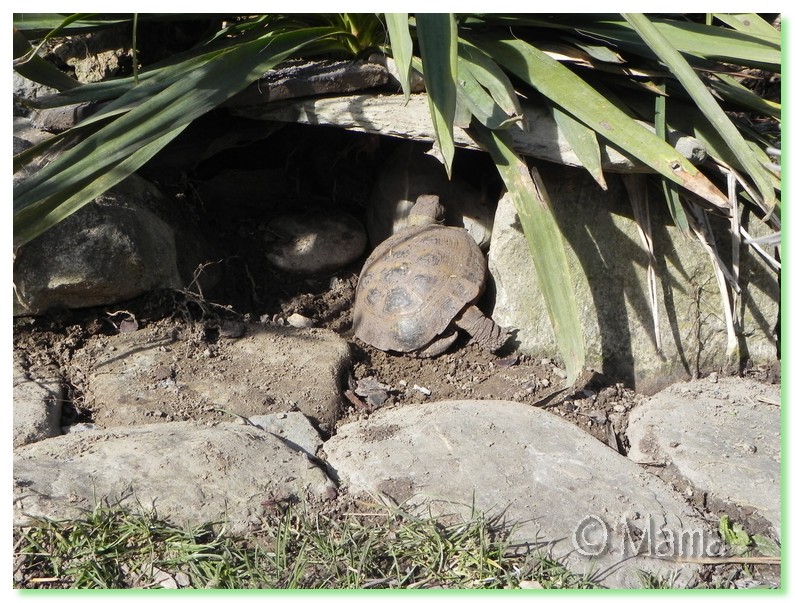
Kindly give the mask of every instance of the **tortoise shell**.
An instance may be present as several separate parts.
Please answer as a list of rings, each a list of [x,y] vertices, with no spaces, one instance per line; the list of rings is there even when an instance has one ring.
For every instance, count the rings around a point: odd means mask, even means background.
[[[480,297],[485,285],[487,270],[486,261],[480,248],[464,229],[433,224],[406,227],[378,245],[364,264],[356,290],[353,321],[354,331],[358,338],[379,349],[405,352],[421,350],[439,336],[461,312]]]

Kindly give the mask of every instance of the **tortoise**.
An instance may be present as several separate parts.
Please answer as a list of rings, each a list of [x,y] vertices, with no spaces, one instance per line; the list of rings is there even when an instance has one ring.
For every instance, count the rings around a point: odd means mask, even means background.
[[[445,352],[458,337],[458,327],[469,333],[473,339],[493,353],[508,341],[510,334],[482,313],[475,304],[485,288],[487,268],[483,253],[465,229],[441,225],[444,210],[437,195],[420,195],[409,215],[409,224],[376,247],[363,266],[356,290],[353,319],[354,333],[359,339],[383,351],[416,352],[423,356],[435,356]]]

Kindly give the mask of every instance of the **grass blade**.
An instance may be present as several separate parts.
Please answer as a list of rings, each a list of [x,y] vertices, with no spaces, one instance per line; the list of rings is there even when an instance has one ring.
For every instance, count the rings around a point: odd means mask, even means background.
[[[458,89],[462,103],[479,121],[491,129],[498,129],[506,127],[513,123],[516,118],[508,115],[502,109],[494,100],[471,72],[465,61],[459,61],[458,72]],[[466,120],[462,127],[467,127],[470,120]],[[460,117],[456,117],[456,125],[459,125]]]
[[[681,52],[696,57],[738,65],[763,69],[775,72],[780,71],[781,59],[780,38],[776,40],[768,37],[751,36],[746,33],[704,24],[655,17],[650,19],[671,44]],[[649,48],[630,24],[625,21],[606,19],[598,19],[590,21],[575,19],[565,25],[568,27],[575,27],[584,33],[589,33],[601,39],[611,40],[626,48],[642,54],[649,55]]]
[[[584,341],[572,282],[564,247],[563,237],[551,211],[544,187],[537,173],[531,174],[523,160],[510,147],[510,135],[503,131],[492,131],[476,123],[474,128],[480,141],[490,153],[506,186],[514,201],[531,254],[550,320],[567,371],[567,384],[571,385],[579,375],[584,365]]]
[[[727,74],[719,73],[715,73],[715,80],[711,82],[711,86],[726,100],[761,114],[781,120],[781,104],[763,98],[750,90],[741,84],[733,77]]]
[[[413,42],[410,35],[408,17],[408,13],[385,13],[385,18],[389,36],[389,42],[392,54],[397,70],[398,78],[401,85],[407,103],[411,92],[410,74],[411,68],[411,61],[413,54]]]
[[[450,13],[424,13],[416,15],[418,41],[422,55],[423,75],[428,96],[431,114],[440,149],[448,176],[452,175],[452,165],[455,149],[453,138],[453,126],[456,112],[457,50],[458,43],[457,28],[454,15]]]

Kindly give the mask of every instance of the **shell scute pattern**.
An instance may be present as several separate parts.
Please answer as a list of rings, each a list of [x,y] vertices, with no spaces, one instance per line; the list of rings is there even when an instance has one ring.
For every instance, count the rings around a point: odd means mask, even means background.
[[[433,341],[469,305],[477,300],[485,286],[486,262],[480,249],[464,229],[432,224],[405,228],[377,246],[365,263],[358,283],[354,311],[354,327],[357,337],[380,349],[404,352],[419,350]]]

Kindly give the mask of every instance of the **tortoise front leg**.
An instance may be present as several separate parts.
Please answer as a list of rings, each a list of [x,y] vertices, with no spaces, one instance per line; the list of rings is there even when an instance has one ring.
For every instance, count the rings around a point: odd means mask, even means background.
[[[490,318],[486,316],[474,305],[470,305],[456,321],[457,326],[468,332],[472,338],[490,351],[494,352],[504,345],[511,337],[511,332],[499,326]]]

